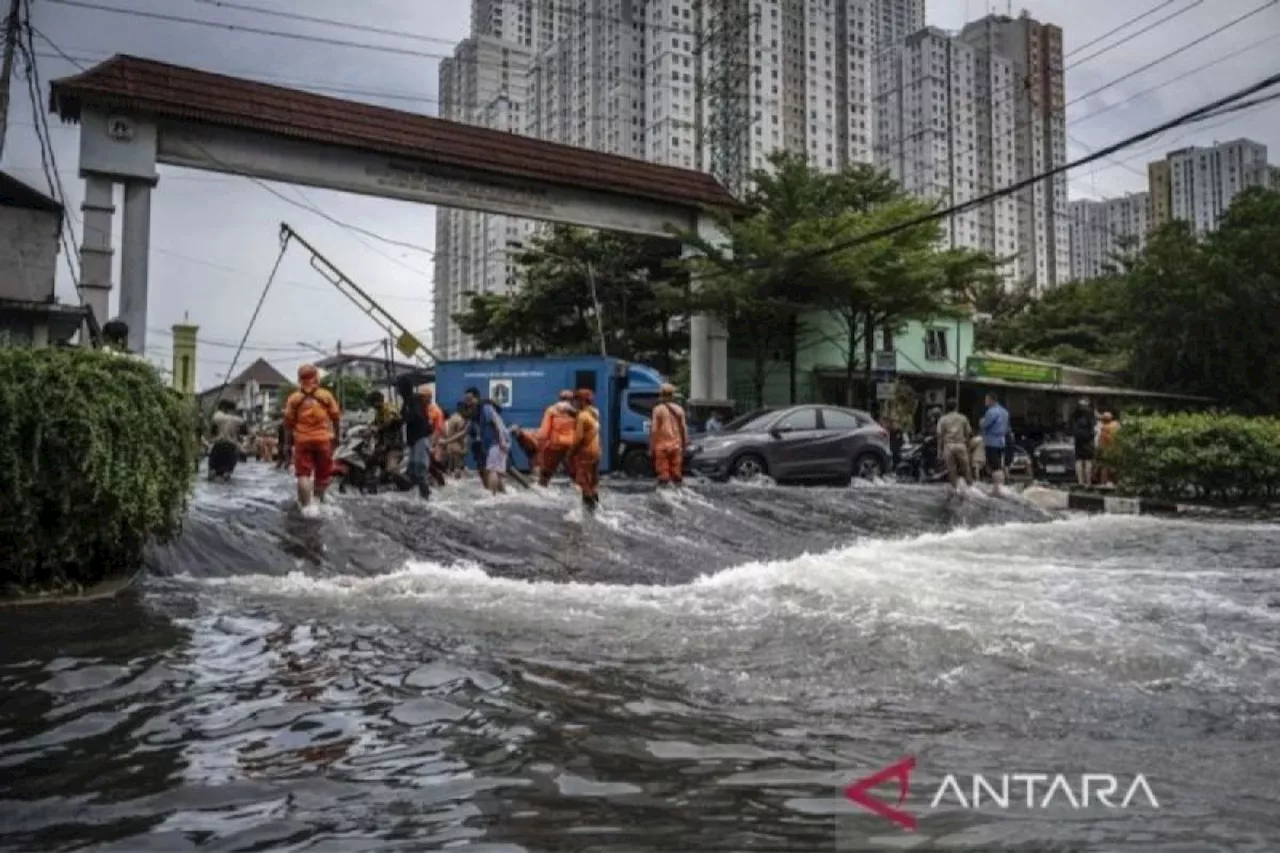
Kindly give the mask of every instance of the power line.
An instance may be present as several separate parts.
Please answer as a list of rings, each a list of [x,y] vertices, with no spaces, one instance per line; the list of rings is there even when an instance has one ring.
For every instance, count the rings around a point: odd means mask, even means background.
[[[353,41],[236,24],[226,23],[165,13],[115,7],[79,0],[44,0],[48,3],[155,20],[199,26],[227,31],[271,36],[305,42],[367,50],[388,54],[431,59],[449,59],[451,54],[413,50]]]
[[[1196,0],[1189,5],[1131,34],[1124,39],[1093,54],[1078,61],[1076,65],[1082,64],[1107,52],[1117,46],[1144,34],[1181,15],[1202,4],[1205,0]],[[1075,52],[1079,52],[1082,48],[1077,48]],[[1170,4],[1166,3],[1156,9]]]
[[[1181,0],[1165,0],[1154,7],[1130,19],[1101,35],[1075,48],[1069,56],[1088,48],[1098,43],[1159,10],[1180,1]]]
[[[978,207],[1027,188],[1036,183],[1102,158],[1171,129],[1223,114],[1224,109],[1256,93],[1280,84],[1280,74],[1274,74],[1261,81],[1155,127],[1131,136],[1077,160],[1052,168],[1005,188],[939,211],[806,253],[800,253],[803,258],[822,257],[880,239]],[[1257,100],[1250,104],[1255,105],[1280,94]]]
[[[1065,73],[1123,45],[1202,4],[1205,0],[1196,1],[1148,26],[1119,40],[1096,52],[1064,66],[1062,73],[1065,81]],[[1016,90],[1022,82],[1020,78],[1016,78],[1004,86],[992,88],[989,98],[994,107],[997,95],[1003,95]],[[923,127],[906,135],[899,141],[898,152],[900,156],[905,154],[907,142],[930,131],[932,127]],[[1012,127],[1000,139],[1012,139],[1019,131],[1028,129],[1028,122],[1019,122],[1015,119]],[[954,157],[978,151],[977,143],[964,150],[952,153]],[[877,98],[903,91],[907,85],[905,80],[903,86],[877,96]],[[1064,55],[1064,61],[1082,51],[1083,45]],[[900,178],[903,183],[923,169],[918,168]],[[986,53],[991,56],[994,52],[988,38]],[[925,74],[911,80],[912,85],[926,78]],[[1169,58],[1175,52],[1170,52],[1161,57],[1157,62]],[[1107,88],[1121,81],[1117,80],[1107,84],[1098,90]]]
[[[58,238],[72,282],[83,303],[83,295],[80,291],[80,275],[73,257],[76,238],[69,216],[68,201],[57,169],[56,156],[45,113],[41,106],[39,95],[40,84],[29,23],[30,17],[30,0],[24,0],[23,7],[27,25],[17,22],[19,28],[17,44],[24,57],[27,86],[37,138],[40,149],[42,166],[49,185],[51,195],[62,204],[65,213],[61,218]],[[69,234],[71,246],[67,246]]]
[[[1077,124],[1099,116],[1173,83],[1183,80],[1192,75],[1238,57],[1267,43],[1280,39],[1280,32],[1265,37],[1246,46],[1232,51],[1224,55],[1146,89],[1133,94],[1120,101],[1091,112],[1073,120]]]
[[[417,103],[438,104],[439,98],[399,91],[339,86],[278,76],[256,71],[242,72],[246,77],[263,81],[307,88],[318,92],[358,96]],[[114,54],[102,52],[97,56],[87,56],[68,53],[55,47],[57,54],[37,53],[39,57],[51,59],[57,58],[67,62],[82,71],[88,71],[87,64],[96,64],[111,58]],[[36,34],[49,43],[53,43],[36,29]]]
[[[440,44],[451,46],[457,44],[456,40],[414,33],[350,22],[264,8],[222,0],[194,0],[194,2],[215,7],[286,19],[337,27],[348,30]]]
[[[1090,91],[1068,102],[1063,109],[1088,98],[1102,91],[1128,79],[1152,67],[1201,43],[1235,25],[1277,4],[1280,0],[1270,0],[1262,5],[1191,41],[1103,86]]]

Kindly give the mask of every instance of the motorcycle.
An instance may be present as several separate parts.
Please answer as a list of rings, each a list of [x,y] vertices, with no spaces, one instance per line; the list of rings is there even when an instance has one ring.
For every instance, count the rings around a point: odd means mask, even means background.
[[[937,453],[937,439],[931,436],[920,440],[910,441],[904,445],[900,453],[899,461],[895,468],[895,477],[902,482],[927,483],[944,481],[947,477],[946,468]]]
[[[393,485],[397,491],[408,491],[414,487],[407,473],[407,454],[402,458],[400,468],[395,474],[384,471],[381,455],[377,446],[375,431],[368,425],[359,425],[350,428],[334,455],[334,477],[340,494],[345,494],[350,487],[364,494],[376,494],[382,485]]]

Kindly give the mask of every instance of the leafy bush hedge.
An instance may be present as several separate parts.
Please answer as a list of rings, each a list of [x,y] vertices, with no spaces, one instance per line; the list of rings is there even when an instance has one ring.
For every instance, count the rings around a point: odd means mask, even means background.
[[[1129,416],[1117,432],[1114,445],[1103,454],[1102,463],[1114,468],[1120,488],[1141,495],[1171,498],[1195,497],[1222,500],[1247,500],[1280,496],[1280,419],[1252,417],[1219,413],[1182,413],[1176,414]]]
[[[136,359],[99,351],[71,348],[31,350],[0,348],[0,583],[25,589],[46,589],[92,583],[114,573],[138,566],[147,543],[172,538],[180,529],[196,467],[196,441],[191,402],[165,385],[153,367]]]

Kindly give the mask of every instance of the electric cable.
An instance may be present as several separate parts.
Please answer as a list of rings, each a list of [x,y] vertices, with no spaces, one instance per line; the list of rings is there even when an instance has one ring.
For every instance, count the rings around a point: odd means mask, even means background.
[[[872,242],[938,220],[978,207],[1027,188],[1038,182],[1102,158],[1171,129],[1221,115],[1224,109],[1250,96],[1280,84],[1280,72],[1203,106],[1105,147],[1084,157],[1055,167],[996,191],[960,204],[809,252],[800,253],[797,257],[804,259],[822,257]],[[1280,95],[1276,93],[1249,103],[1253,107]]]
[[[227,31],[271,36],[304,42],[367,50],[394,55],[431,59],[450,59],[450,54],[413,50],[320,36],[303,34],[244,25],[220,22],[165,13],[116,7],[80,0],[43,0],[48,3],[155,20],[214,28]]]
[[[237,363],[272,285],[288,247],[289,237],[286,233],[281,238],[280,250],[245,331],[240,344],[232,360],[231,365],[227,372],[227,382],[229,383],[234,374],[234,369]]]
[[[84,305],[79,271],[73,257],[74,252],[68,245],[68,232],[73,247],[76,240],[69,216],[70,212],[58,173],[52,140],[47,135],[47,123],[43,122],[43,114],[38,94],[38,76],[34,59],[19,32],[16,45],[23,55],[28,94],[33,113],[33,122],[39,146],[42,166],[50,191],[50,195],[63,206],[63,215],[59,224],[58,242],[78,298]]]
[[[1074,49],[1068,56],[1088,48],[1121,31],[1131,25],[1161,9],[1181,1],[1179,0],[1164,0],[1164,1],[1136,16],[1127,20],[1116,27]]]
[[[1197,45],[1259,13],[1280,3],[1280,0],[1267,0],[1269,1],[1199,37],[1150,62],[1143,65],[1103,86],[1099,87],[1073,99],[1064,105],[1064,109],[1134,76],[1152,67]]]
[[[222,0],[194,0],[194,2],[222,9],[228,9],[284,19],[337,27],[348,30],[407,39],[454,46],[458,41],[442,37],[419,34],[352,22],[276,10]]]

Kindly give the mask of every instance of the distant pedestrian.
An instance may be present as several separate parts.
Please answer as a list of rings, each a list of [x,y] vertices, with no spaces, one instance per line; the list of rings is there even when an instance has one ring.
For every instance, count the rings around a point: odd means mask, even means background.
[[[1097,417],[1088,399],[1080,399],[1071,421],[1071,427],[1074,443],[1074,454],[1078,484],[1086,488],[1092,485],[1094,461],[1096,454]]]
[[[1111,462],[1108,456],[1110,450],[1114,447],[1116,433],[1119,427],[1119,423],[1110,412],[1103,412],[1100,419],[1101,427],[1099,441],[1099,448],[1102,452],[1102,462],[1107,463]],[[1106,464],[1099,469],[1101,483],[1113,485],[1115,481],[1115,470],[1110,464]]]
[[[1010,419],[1008,411],[1001,405],[993,392],[988,392],[985,397],[986,410],[980,422],[979,429],[983,439],[986,465],[992,479],[994,495],[999,496],[1004,479],[1004,451],[1010,430]]]
[[[705,432],[709,434],[718,432],[722,430],[723,424],[717,411],[712,411],[704,425]]]

